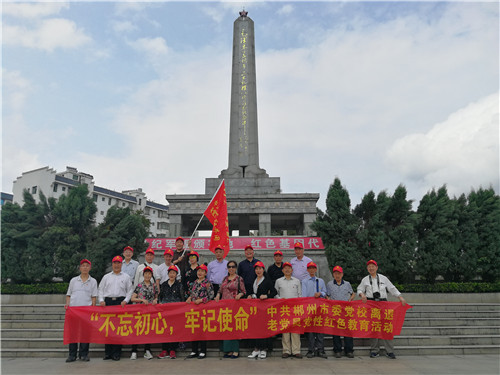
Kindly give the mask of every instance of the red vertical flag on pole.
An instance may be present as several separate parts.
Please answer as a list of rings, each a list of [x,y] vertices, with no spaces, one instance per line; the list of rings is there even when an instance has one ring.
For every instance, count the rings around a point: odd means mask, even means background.
[[[209,248],[213,253],[216,247],[221,247],[224,251],[224,258],[226,257],[230,249],[229,242],[229,231],[227,207],[227,202],[225,186],[225,181],[223,180],[217,191],[205,211],[204,214],[213,225],[213,228]]]

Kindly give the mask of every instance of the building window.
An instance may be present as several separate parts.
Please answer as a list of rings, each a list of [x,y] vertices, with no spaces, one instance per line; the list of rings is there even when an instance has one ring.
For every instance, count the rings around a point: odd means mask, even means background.
[[[54,183],[53,188],[53,192],[57,192],[58,190],[58,184],[56,183]]]
[[[78,179],[78,175],[73,175],[73,180],[78,181],[79,177]]]
[[[139,199],[139,207],[142,203],[142,199]]]
[[[150,208],[148,207],[146,207],[144,213],[145,211],[145,215],[150,215]]]
[[[32,189],[32,193],[35,194],[36,194],[37,190],[37,186],[33,186]]]
[[[104,215],[104,211],[100,211],[100,214],[103,215]]]
[[[96,202],[97,202],[98,198],[98,195],[97,194],[93,194],[93,201]]]
[[[122,207],[125,207],[126,205],[126,203],[124,202],[122,202]]]
[[[66,188],[64,185],[62,188],[63,193],[65,190],[66,192]]]
[[[111,205],[112,203],[112,198],[108,198],[108,205]]]
[[[105,197],[102,197],[102,202],[105,202]]]

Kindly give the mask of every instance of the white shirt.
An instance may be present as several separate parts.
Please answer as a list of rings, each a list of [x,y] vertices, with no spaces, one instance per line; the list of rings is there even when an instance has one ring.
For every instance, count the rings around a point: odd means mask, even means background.
[[[145,267],[145,264],[147,264],[147,266],[151,267],[153,271],[153,276],[155,279],[159,277],[158,272],[157,274],[158,265],[157,265],[153,263],[148,263],[147,262],[140,264],[137,268],[133,284],[136,286],[140,283],[142,283],[144,279],[143,275],[143,271]]]
[[[387,299],[387,291],[395,297],[399,297],[401,294],[398,290],[390,281],[387,277],[381,274],[377,274],[379,280],[379,284],[377,281],[377,277],[373,278],[369,275],[363,278],[357,289],[357,294],[364,293],[367,298],[373,298],[373,293],[378,290],[380,294],[380,298]]]
[[[310,277],[308,272],[307,271],[307,264],[313,260],[306,256],[302,256],[304,257],[300,260],[296,257],[291,260],[290,262],[292,266],[292,276],[300,280],[303,280],[309,277]]]
[[[293,276],[288,280],[285,276],[276,280],[275,287],[277,294],[276,298],[281,298],[285,299],[290,298],[295,298],[302,297],[301,281]]]
[[[81,280],[81,275],[71,279],[66,295],[70,297],[70,301],[69,306],[92,306],[92,297],[98,297],[98,292],[97,281],[89,275],[88,279],[85,281]]]
[[[158,266],[157,271],[158,277],[157,275],[157,280],[159,280],[160,284],[161,284],[169,279],[168,274],[168,268],[173,265],[173,266],[177,268],[177,273],[176,280],[181,280],[181,274],[178,266],[172,264],[168,266],[164,263],[162,263],[162,264]]]
[[[111,272],[105,275],[104,275],[99,285],[98,296],[99,294],[99,302],[104,302],[104,297],[125,297],[125,301],[128,303],[130,301],[133,291],[132,283],[130,277],[126,274],[122,272],[118,274]]]

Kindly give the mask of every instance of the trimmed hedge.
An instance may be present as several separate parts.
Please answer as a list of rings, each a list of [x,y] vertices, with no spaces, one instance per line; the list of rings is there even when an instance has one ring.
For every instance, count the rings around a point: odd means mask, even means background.
[[[447,282],[431,284],[394,284],[401,293],[487,293],[500,292],[500,282],[491,283],[469,282],[465,283]],[[66,294],[69,283],[62,282],[60,283],[21,284],[8,284],[2,283],[0,286],[0,292],[3,294]],[[353,289],[356,290],[358,284],[352,284]]]

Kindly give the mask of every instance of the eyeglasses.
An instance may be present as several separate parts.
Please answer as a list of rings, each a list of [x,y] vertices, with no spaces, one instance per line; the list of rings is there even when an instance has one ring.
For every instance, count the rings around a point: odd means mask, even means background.
[[[231,265],[226,267],[229,269],[230,268],[238,268],[234,265]]]

